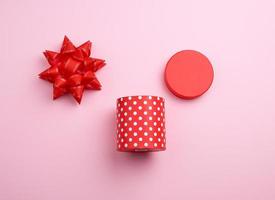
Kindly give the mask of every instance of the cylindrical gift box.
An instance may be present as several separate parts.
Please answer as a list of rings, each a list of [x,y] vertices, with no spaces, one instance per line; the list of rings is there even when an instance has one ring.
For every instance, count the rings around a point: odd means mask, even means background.
[[[135,152],[162,151],[166,149],[165,122],[165,117],[164,98],[155,96],[129,96],[125,97],[117,98],[117,150],[124,152]]]

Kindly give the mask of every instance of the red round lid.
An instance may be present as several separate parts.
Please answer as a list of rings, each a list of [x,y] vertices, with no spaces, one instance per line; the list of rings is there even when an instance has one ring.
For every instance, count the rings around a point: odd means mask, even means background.
[[[207,91],[213,82],[214,74],[212,66],[208,58],[199,52],[192,50],[183,50],[173,55],[168,62],[166,66],[165,73],[165,79],[167,86],[172,93],[181,98],[186,99],[192,99],[197,97],[201,95]]]

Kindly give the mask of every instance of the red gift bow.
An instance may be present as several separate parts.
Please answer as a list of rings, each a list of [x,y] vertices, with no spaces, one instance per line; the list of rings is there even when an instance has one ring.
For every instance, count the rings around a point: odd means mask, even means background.
[[[75,100],[80,104],[82,97],[84,89],[97,90],[101,90],[101,85],[94,73],[105,65],[105,61],[101,59],[93,58],[90,57],[91,49],[91,43],[92,42],[88,41],[76,48],[70,40],[65,35],[63,42],[60,53],[55,52],[46,50],[44,54],[50,65],[48,69],[39,74],[39,77],[52,83],[53,83],[53,99],[56,99],[61,96],[67,93],[71,93]]]

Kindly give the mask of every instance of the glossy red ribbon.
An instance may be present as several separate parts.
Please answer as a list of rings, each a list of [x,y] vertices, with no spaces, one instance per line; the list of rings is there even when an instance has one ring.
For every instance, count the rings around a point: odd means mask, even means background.
[[[48,69],[39,74],[39,77],[52,83],[53,83],[53,100],[67,93],[71,93],[75,100],[80,104],[82,97],[84,89],[95,90],[101,90],[101,85],[94,73],[105,65],[105,61],[101,59],[93,58],[90,57],[91,49],[91,43],[92,42],[88,41],[76,48],[71,41],[65,36],[60,52],[61,53],[46,50],[44,54],[47,59],[50,66]]]

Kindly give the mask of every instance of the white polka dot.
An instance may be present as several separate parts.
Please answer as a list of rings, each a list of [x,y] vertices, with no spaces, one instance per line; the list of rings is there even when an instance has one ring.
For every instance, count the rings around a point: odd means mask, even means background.
[[[121,142],[124,142],[124,140],[125,139],[121,138]]]
[[[161,116],[163,116],[163,113],[161,111]]]
[[[157,147],[157,143],[154,143],[154,147]]]
[[[132,110],[132,107],[130,106],[129,105],[128,110]]]
[[[163,103],[161,101],[160,105],[163,106]]]
[[[147,103],[147,101],[142,102],[146,105]]]
[[[149,130],[152,131],[154,129],[151,127],[149,127]]]
[[[152,143],[153,139],[151,136],[149,139]]]
[[[152,99],[152,96],[147,97],[150,99]]]
[[[132,98],[133,97],[128,97],[128,100],[131,100]]]
[[[148,109],[151,110],[152,110],[152,106],[149,106]]]
[[[144,132],[144,136],[148,136],[148,133],[146,132]]]
[[[157,126],[157,122],[154,122],[154,126]]]
[[[140,130],[138,131],[142,131],[143,128],[141,127],[137,128]]]
[[[157,104],[156,101],[153,101],[153,105],[156,105]]]
[[[123,101],[123,97],[119,99],[121,100],[122,101]]]
[[[160,100],[160,97],[157,97],[157,100]]]
[[[122,137],[120,136],[122,135],[118,134],[118,138]]]
[[[118,117],[120,117],[121,116],[119,112]]]
[[[148,122],[145,121],[144,124],[146,127],[148,124]]]
[[[148,147],[148,143],[144,143],[144,146],[147,147]]]
[[[121,122],[125,121],[123,120],[125,119],[121,118]]]
[[[161,133],[161,137],[164,137],[164,135],[165,134]]]
[[[138,135],[137,132],[133,132],[135,133],[132,135],[137,136]]]
[[[150,120],[154,119],[150,116],[149,119]]]
[[[119,122],[118,127],[120,127],[121,126]]]
[[[137,118],[140,120],[142,120],[142,117],[140,116]]]
[[[161,138],[158,138],[158,141],[161,142]]]
[[[164,147],[164,144],[162,142],[161,146]]]
[[[129,117],[128,120],[131,121],[132,121],[132,117]]]
[[[144,115],[147,115],[149,113],[146,111],[144,111]]]
[[[133,101],[133,105],[136,105],[138,103],[135,101]]]
[[[155,131],[154,136],[157,136],[157,133]]]
[[[153,115],[156,115],[158,113],[154,112]]]
[[[121,128],[121,132],[125,131],[123,130],[125,129]]]
[[[127,102],[124,102],[124,106],[127,106]]]
[[[127,116],[127,112],[126,113],[125,111],[124,116]]]
[[[157,107],[158,112],[160,109],[160,107]]]
[[[142,106],[139,106],[138,109],[141,110],[142,110]]]
[[[129,135],[126,133],[123,135],[126,137]]]
[[[163,127],[163,123],[161,123],[161,127]]]
[[[158,132],[159,131],[162,129],[158,128]]]
[[[120,107],[120,103],[118,103],[118,107]]]
[[[138,99],[141,100],[142,98],[142,96],[138,96]]]
[[[139,139],[140,143],[143,139],[141,136]]]
[[[119,150],[121,147],[120,143],[118,146]]]
[[[136,143],[134,143],[134,147],[137,147],[139,145]]]
[[[135,111],[134,110],[133,115],[137,115],[137,112]]]
[[[130,138],[128,140],[129,142],[133,142],[131,141],[134,139]]]
[[[125,126],[129,125],[125,122],[124,125]]]
[[[127,130],[132,131],[132,127],[128,127],[130,128]]]
[[[123,109],[123,108],[120,109],[122,113]]]
[[[157,120],[160,121],[160,117],[158,117]]]
[[[134,122],[133,125],[136,126],[137,124],[137,122]]]
[[[127,148],[128,146],[127,142],[126,144],[125,142],[124,147]]]

